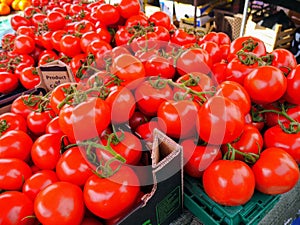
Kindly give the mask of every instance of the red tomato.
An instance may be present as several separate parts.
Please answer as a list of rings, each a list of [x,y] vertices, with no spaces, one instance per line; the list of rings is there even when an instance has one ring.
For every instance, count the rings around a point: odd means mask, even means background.
[[[111,122],[114,123],[121,123],[128,122],[132,115],[135,110],[136,106],[135,104],[136,102],[134,96],[130,90],[126,87],[120,86],[114,86],[116,87],[112,87],[109,94],[105,100],[107,102],[111,109]]]
[[[227,67],[227,63],[222,61],[221,62],[213,64],[211,69],[212,73],[212,78],[215,82],[217,84],[221,83],[226,80],[226,76],[224,71],[225,71]]]
[[[222,32],[210,32],[206,34],[202,37],[201,42],[202,43],[206,42],[207,41],[211,41],[216,43],[220,46],[223,45],[227,45],[231,44],[231,41],[229,37],[226,33]]]
[[[12,103],[11,108],[11,112],[22,116],[26,119],[29,113],[37,109],[38,101],[39,103],[40,99],[39,97],[34,95],[25,94],[16,98]]]
[[[253,165],[252,169],[255,177],[256,189],[261,192],[265,194],[272,194],[270,195],[282,194],[292,189],[297,183],[299,179],[299,169],[297,164],[295,160],[285,151],[279,148],[274,147],[265,149],[260,155],[260,157],[254,165]]]
[[[295,56],[289,50],[281,48],[276,48],[278,49],[275,49],[269,54],[273,55],[272,63],[271,65],[276,67],[280,69],[285,75],[287,75],[289,74],[291,70],[295,69],[297,65],[297,61]]]
[[[83,195],[82,191],[78,186],[71,183],[59,181],[49,185],[45,188],[39,192],[35,199],[34,204],[34,212],[37,218],[43,225],[47,225],[60,224],[69,225],[80,224],[83,218],[84,214],[84,206]],[[48,215],[52,215],[49,217]]]
[[[20,159],[14,158],[0,158],[0,189],[3,190],[21,190],[23,185],[24,181],[25,180],[30,177],[32,173],[31,169],[27,163]]]
[[[133,114],[129,120],[129,125],[132,131],[135,131],[138,126],[149,121],[149,120],[148,116],[147,116],[141,112],[137,110],[135,110]]]
[[[139,110],[144,114],[148,116],[155,116],[157,115],[157,111],[161,103],[167,100],[171,100],[173,97],[173,93],[172,89],[166,81],[162,80],[146,80],[148,81],[144,81],[141,85],[139,85],[135,91],[135,97]]]
[[[293,133],[289,134],[289,133],[283,131],[281,127],[278,125],[272,127],[267,129],[264,134],[264,145],[266,148],[277,147],[275,148],[280,148],[284,150],[290,154],[299,165],[300,161],[300,133]]]
[[[236,82],[232,81],[223,81],[217,88],[217,90],[215,94],[217,96],[221,96],[226,97],[232,101],[237,105],[241,108],[240,109],[244,114],[245,115],[250,112],[251,106],[251,102],[249,94],[247,92],[243,86]]]
[[[40,136],[35,140],[31,149],[31,157],[34,164],[41,169],[47,169],[51,170],[55,169],[56,165],[58,161],[61,156],[60,152],[61,150],[61,135],[57,134],[44,134]]]
[[[300,105],[300,99],[298,95],[300,92],[300,65],[297,65],[296,68],[292,69],[292,70],[287,76],[287,87],[286,92],[284,97],[289,103],[296,104]]]
[[[114,38],[115,40],[116,45],[118,46],[122,46],[127,45],[130,40],[133,36],[135,34],[130,33],[126,28],[125,25],[124,27],[120,27],[117,31]]]
[[[35,88],[40,82],[40,77],[38,73],[37,68],[33,67],[28,67],[23,69],[20,75],[20,81],[23,87],[24,87],[29,90]]]
[[[2,135],[9,131],[14,130],[21,130],[25,132],[27,131],[27,124],[25,119],[21,115],[11,112],[6,112],[0,115],[0,135]]]
[[[157,38],[160,42],[158,43],[163,46],[167,44],[168,42],[169,44],[170,38],[170,34],[168,29],[162,26],[154,26],[153,30],[155,30],[153,31],[157,34]]]
[[[162,56],[156,55],[154,55],[148,60],[144,62],[145,72],[146,72],[146,76],[158,76],[162,78],[171,79],[174,77],[175,73],[176,72],[172,62],[167,58]]]
[[[22,26],[18,27],[18,28],[16,32],[16,36],[23,35],[31,37],[33,40],[35,37],[35,29],[34,31],[35,27],[33,26]]]
[[[59,117],[57,116],[55,117],[47,124],[45,132],[47,135],[47,133],[50,134],[60,134],[62,137],[64,134],[61,130],[59,126]]]
[[[149,31],[151,32],[146,32],[146,33],[140,36],[135,37],[129,44],[130,44],[130,48],[131,48],[133,52],[138,52],[136,51],[147,49],[145,50],[152,49],[157,49],[159,46],[158,38],[157,33]]]
[[[199,48],[191,48],[186,50],[178,57],[176,65],[177,69],[177,70],[181,76],[187,73],[198,72],[206,74],[208,74],[212,65],[212,62],[210,57],[206,50]]]
[[[51,31],[60,30],[64,28],[66,24],[66,18],[65,20],[66,15],[61,12],[51,10],[47,15],[47,17],[46,22],[48,27]]]
[[[140,4],[139,0],[121,0],[120,4],[118,5],[120,14],[122,17],[126,19],[134,15],[138,15],[140,11]]]
[[[9,51],[13,50],[14,44],[14,40],[16,36],[15,34],[7,33],[3,35],[1,39],[1,46],[3,50]]]
[[[238,138],[241,134],[244,128],[245,120],[244,116],[239,106],[229,99],[225,97],[219,96],[213,96],[204,103],[201,107],[198,113],[198,119],[197,128],[201,139],[210,144],[223,144],[231,142]]]
[[[27,196],[28,196],[33,202],[39,192],[43,189],[49,185],[54,183],[58,181],[58,179],[56,173],[52,170],[40,170],[35,173],[27,179],[25,180],[22,188],[22,192]]]
[[[206,41],[200,45],[201,48],[207,51],[211,59],[213,64],[221,61],[222,59],[222,53],[220,48],[218,44],[212,41]]]
[[[274,102],[280,99],[284,94],[287,88],[287,80],[281,70],[275,67],[271,66],[261,66],[251,72],[245,77],[244,82],[244,86],[246,90],[249,94],[251,99],[254,103],[261,104],[266,104]]]
[[[196,43],[197,39],[195,35],[192,33],[188,33],[183,29],[176,29],[172,35],[171,34],[170,42],[179,46],[184,46],[189,44],[193,44]],[[193,72],[195,72],[194,70]]]
[[[130,89],[137,87],[143,80],[146,74],[145,75],[145,70],[142,62],[134,56],[133,56],[129,54],[122,54],[113,59],[112,66],[111,70],[112,74],[116,75],[120,80],[121,78],[121,85],[125,86]]]
[[[18,54],[29,54],[34,51],[35,46],[35,42],[34,39],[29,36],[25,35],[18,35],[14,40],[14,52]]]
[[[31,26],[31,24],[30,20],[21,15],[17,14],[13,16],[12,16],[10,20],[11,27],[12,27],[14,31],[17,31],[18,27],[23,26]]]
[[[214,162],[204,171],[203,176],[203,187],[207,195],[212,199],[219,204],[227,206],[237,206],[242,205],[246,203],[250,200],[254,193],[255,187],[255,178],[253,173],[250,167],[245,163],[241,161],[237,160],[219,160]]]
[[[101,23],[102,24],[106,26],[115,24],[116,23],[119,21],[120,15],[119,11],[118,11],[116,6],[109,4],[102,4],[97,7],[97,17]]]
[[[108,178],[101,178],[96,175],[92,175],[85,183],[83,192],[84,196],[84,201],[86,206],[92,213],[101,218],[106,219],[110,219],[115,218],[122,215],[133,207],[135,203],[140,192],[139,181],[137,176],[132,169],[126,166],[122,166],[116,173]],[[97,201],[95,201],[96,196],[104,196],[101,198],[97,198]]]
[[[166,131],[166,127],[161,127],[157,120],[153,120],[155,119],[152,120],[139,125],[136,129],[135,132],[140,138],[144,140],[149,142],[153,142],[154,137],[153,135],[153,131],[155,128],[160,130],[160,131],[164,132]]]
[[[228,60],[229,61],[230,61],[237,56],[237,53],[242,50],[247,53],[250,52],[256,56],[259,57],[266,55],[266,49],[265,45],[263,41],[257,38],[249,36],[243,36],[235,39],[235,40],[231,42],[229,51]]]
[[[157,11],[155,12],[149,16],[149,22],[154,24],[154,26],[160,26],[164,27],[169,30],[171,22],[170,17],[168,14],[162,11]]]
[[[96,40],[101,40],[101,36],[97,33],[94,31],[90,31],[85,33],[84,33],[81,38],[80,40],[80,44],[82,51],[86,53],[88,47],[91,43],[92,42]]]
[[[67,34],[63,36],[60,41],[60,51],[66,55],[70,57],[73,57],[81,53],[80,38],[70,34]]]
[[[99,98],[90,98],[85,101],[79,104],[74,107],[67,105],[61,109],[59,116],[59,124],[62,131],[69,137],[71,141],[75,140],[80,141],[96,137],[98,136],[107,128],[111,121],[111,110],[108,104],[103,100]]]
[[[0,206],[1,204],[0,216],[1,220],[0,221],[0,225],[34,225],[35,223],[35,219],[31,217],[34,213],[33,206],[33,202],[24,194],[20,192],[16,191],[7,191],[0,194]]]
[[[230,144],[233,148],[243,153],[259,154],[263,147],[263,139],[262,135],[258,129],[252,125],[248,124],[245,124],[243,132],[239,138],[231,143]],[[242,155],[236,152],[235,155],[235,159],[238,159],[246,162],[246,163],[250,162],[247,157],[245,157]],[[225,154],[228,150],[228,148],[225,144],[222,149]]]
[[[28,134],[21,130],[12,130],[7,132],[0,136],[0,158],[17,158],[24,161],[29,161],[30,157],[30,153],[33,142],[31,138]]]
[[[60,42],[63,36],[67,34],[68,33],[64,30],[57,30],[53,32],[51,38],[51,43],[54,49],[58,51],[59,52],[61,52]]]
[[[174,138],[181,138],[190,137],[195,135],[196,129],[196,125],[198,108],[197,104],[195,102],[188,100],[175,101],[173,100],[168,100],[161,103],[159,107],[157,112],[157,116],[159,119],[159,125],[162,127],[166,127],[166,134]]]
[[[213,162],[222,159],[222,154],[220,150],[220,146],[216,145],[196,145],[192,139],[187,139],[183,141],[182,140],[181,144],[183,148],[184,168],[184,172],[190,176],[197,178],[198,178],[202,177],[203,173],[208,166]]]
[[[15,90],[17,89],[18,85],[18,80],[19,82],[18,76],[9,72],[0,72],[0,93],[3,94],[7,94],[11,93]]]
[[[69,182],[79,186],[83,186],[87,179],[93,174],[92,170],[87,163],[80,150],[78,147],[74,147],[65,151],[62,155],[58,161],[56,165],[56,173],[59,180]]]
[[[126,20],[125,27],[129,27],[128,28],[132,27],[134,28],[135,26],[140,27],[148,27],[149,25],[148,19],[145,15],[141,14],[137,14],[139,15],[135,15],[131,16]]]
[[[27,119],[27,124],[28,128],[33,134],[38,136],[44,134],[47,125],[55,115],[55,112],[52,110],[46,110],[48,111],[43,111],[41,112],[37,111],[33,111],[28,114]]]

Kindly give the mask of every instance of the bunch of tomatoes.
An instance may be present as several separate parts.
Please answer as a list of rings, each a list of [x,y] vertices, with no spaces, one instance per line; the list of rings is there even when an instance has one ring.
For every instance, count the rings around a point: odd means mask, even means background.
[[[292,189],[299,180],[300,145],[300,67],[291,53],[284,49],[276,49],[268,53],[263,42],[255,37],[241,37],[231,41],[225,33],[200,34],[175,27],[164,12],[156,12],[148,17],[140,11],[139,1],[123,0],[117,6],[101,2],[72,4],[62,1],[44,8],[28,7],[22,16],[17,15],[10,20],[15,33],[3,36],[0,69],[0,93],[7,94],[22,86],[29,90],[34,89],[40,82],[36,67],[55,60],[60,60],[70,66],[76,81],[60,84],[46,95],[24,94],[13,101],[10,111],[0,115],[0,217],[0,225],[21,224],[115,224],[142,201],[146,186],[153,183],[151,169],[142,158],[152,150],[147,147],[153,142],[153,129],[157,128],[183,146],[184,173],[200,180],[206,193],[217,203],[228,206],[242,205],[250,200],[255,190],[272,195],[285,193]]]

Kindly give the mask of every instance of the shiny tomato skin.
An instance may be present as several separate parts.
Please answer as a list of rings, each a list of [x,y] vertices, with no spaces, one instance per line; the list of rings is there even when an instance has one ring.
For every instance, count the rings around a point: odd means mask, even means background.
[[[22,192],[27,196],[28,196],[33,202],[39,192],[43,189],[49,185],[59,181],[55,171],[51,170],[40,170],[35,173],[27,179],[25,181],[22,188]]]
[[[53,117],[55,117],[55,114],[53,110],[46,110],[48,111],[43,111],[41,112],[37,111],[33,111],[28,114],[27,119],[27,124],[28,128],[33,134],[38,136],[44,134],[46,129],[47,124],[50,122]]]
[[[47,134],[53,133],[51,134],[60,134],[62,137],[64,134],[60,128],[59,123],[59,117],[57,116],[55,117],[47,124],[45,132]]]
[[[293,53],[286,49],[282,48],[276,48],[269,54],[273,55],[273,57],[271,65],[276,67],[280,69],[286,76],[290,73],[291,70],[295,69],[297,65],[297,61],[295,55],[294,57]]]
[[[286,193],[294,187],[297,183],[299,179],[299,168],[296,162],[287,152],[282,149],[274,147],[264,149],[260,155],[260,157],[252,167],[253,172],[255,177],[256,189],[261,192],[265,194],[269,194],[273,195]]]
[[[17,158],[24,161],[28,162],[30,158],[30,153],[33,142],[30,136],[25,132],[21,130],[11,130],[13,131],[9,131],[4,134],[0,136],[0,158]]]
[[[300,65],[297,65],[287,76],[287,89],[285,93],[284,97],[288,102],[293,104],[300,105],[300,99],[298,95],[300,91]]]
[[[83,191],[85,204],[88,209],[94,214],[99,217],[105,219],[112,219],[124,214],[133,207],[135,203],[140,192],[139,181],[137,176],[132,169],[126,166],[122,166],[115,174],[107,178],[101,178],[96,175],[92,175],[86,182]],[[100,195],[104,198],[95,198]],[[106,190],[110,190],[109,192]]]
[[[25,132],[27,131],[27,124],[25,119],[21,115],[11,112],[5,112],[0,115],[0,129],[1,135],[2,135],[11,130],[21,130]]]
[[[30,36],[24,35],[19,35],[15,38],[14,43],[14,52],[18,54],[29,54],[34,51],[35,46],[35,42]]]
[[[241,134],[244,128],[245,120],[244,116],[239,107],[234,102],[229,99],[225,97],[219,96],[213,96],[204,103],[201,107],[198,113],[198,120],[197,127],[199,134],[200,138],[206,142],[212,144],[223,144],[231,142],[238,138]]]
[[[149,22],[153,23],[156,26],[162,26],[169,30],[171,22],[170,17],[166,12],[162,11],[159,11],[155,12],[149,16]]]
[[[121,16],[126,19],[134,15],[138,15],[140,11],[140,2],[137,0],[122,0],[118,6],[119,7],[119,11]]]
[[[245,77],[244,82],[244,86],[246,90],[249,94],[251,99],[254,103],[261,104],[268,104],[276,101],[280,99],[284,94],[287,88],[287,80],[281,70],[273,66],[262,66],[257,68],[251,72]]]
[[[269,148],[273,147],[280,148],[284,150],[290,154],[299,165],[300,163],[300,133],[292,134],[287,133],[283,131],[281,127],[277,125],[267,129],[264,133],[263,137],[264,139],[264,144],[265,148]]]
[[[16,98],[12,103],[10,112],[23,116],[26,120],[27,117],[32,111],[37,109],[37,104],[38,106],[39,97],[37,96],[26,94],[25,94]]]
[[[59,134],[44,134],[40,136],[34,141],[31,151],[31,156],[33,163],[41,169],[47,169],[51,170],[55,169],[56,165],[58,161],[61,156],[60,152],[61,148],[61,135]]]
[[[253,173],[250,167],[245,163],[241,161],[237,160],[219,160],[214,162],[204,171],[203,176],[203,186],[204,190],[209,197],[219,204],[227,206],[237,206],[242,205],[246,203],[250,200],[254,193],[255,187],[255,178]]]
[[[83,218],[85,209],[84,208],[83,196],[82,191],[79,186],[67,182],[59,181],[51,184],[39,192],[35,199],[34,204],[34,212],[38,220],[44,225],[62,224],[67,225],[79,225]]]
[[[3,94],[7,94],[11,93],[15,90],[17,89],[18,85],[18,80],[19,82],[18,76],[9,72],[0,72],[0,93]]]
[[[220,146],[216,145],[196,145],[192,139],[186,139],[181,142],[182,148],[183,146],[184,168],[184,172],[190,176],[193,177],[197,178],[201,178],[206,168],[213,162],[222,159],[222,153],[220,150]]]
[[[35,219],[31,217],[34,213],[33,208],[33,204],[32,200],[27,197],[26,195],[21,192],[17,191],[7,191],[0,194],[0,203],[1,207],[0,214],[0,225],[34,225],[35,223]]]
[[[40,82],[40,77],[36,68],[32,66],[33,67],[27,67],[23,69],[20,75],[20,81],[23,87],[24,87],[29,90],[35,88]]]
[[[184,100],[176,101],[172,100],[168,100],[161,103],[157,111],[157,116],[159,120],[158,120],[160,127],[166,127],[166,134],[174,138],[182,138],[189,137],[195,135],[196,131],[196,127],[195,120],[197,124],[197,115],[198,107],[196,103],[192,101],[188,100]]]
[[[60,41],[60,47],[59,47],[61,52],[62,52],[66,55],[70,57],[73,57],[81,53],[80,38],[70,34],[67,34],[63,36]]]
[[[80,150],[78,147],[74,147],[65,151],[62,155],[58,161],[56,165],[56,173],[59,180],[69,182],[79,186],[83,186],[86,180],[93,174],[92,170],[87,163]]]
[[[32,175],[32,173],[31,169],[27,163],[20,159],[14,158],[1,158],[0,161],[0,189],[3,190],[13,190],[17,191],[22,189],[22,184],[23,186],[24,181]]]

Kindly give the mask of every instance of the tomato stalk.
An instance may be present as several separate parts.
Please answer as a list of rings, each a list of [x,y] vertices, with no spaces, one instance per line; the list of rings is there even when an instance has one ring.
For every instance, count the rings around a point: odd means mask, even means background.
[[[245,153],[236,149],[229,143],[226,144],[228,151],[224,154],[223,159],[226,160],[233,160],[235,159],[235,155],[238,154],[243,156],[246,163],[253,164],[259,159],[259,154],[251,153]],[[260,153],[260,148],[259,151]]]
[[[0,135],[1,137],[2,133],[6,131],[9,127],[9,125],[6,120],[1,120],[0,123]]]

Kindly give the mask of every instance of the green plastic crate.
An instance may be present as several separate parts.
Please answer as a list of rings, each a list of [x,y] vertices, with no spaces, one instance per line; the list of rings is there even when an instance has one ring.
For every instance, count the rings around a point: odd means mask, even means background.
[[[259,192],[255,192],[251,200],[244,205],[231,207],[227,206],[222,206],[213,201],[204,191],[201,183],[199,180],[189,177],[184,177],[184,204],[185,208],[193,214],[205,225],[255,225],[259,223],[262,219],[274,206],[280,199],[280,195],[266,195]]]

